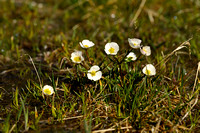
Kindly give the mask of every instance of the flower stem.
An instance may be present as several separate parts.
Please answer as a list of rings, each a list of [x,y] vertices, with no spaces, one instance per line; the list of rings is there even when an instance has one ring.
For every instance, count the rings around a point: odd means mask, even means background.
[[[87,49],[86,50],[86,55],[90,64],[92,65],[92,63],[89,57],[89,55]]]

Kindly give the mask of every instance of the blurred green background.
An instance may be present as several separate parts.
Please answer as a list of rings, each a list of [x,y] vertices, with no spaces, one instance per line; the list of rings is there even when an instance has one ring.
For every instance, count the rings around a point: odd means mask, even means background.
[[[200,19],[200,11],[199,13],[200,4],[199,0],[147,0],[135,22],[133,20],[141,2],[140,0],[125,0],[121,1],[117,0],[60,0],[56,1],[50,0],[40,0],[36,1],[24,0],[0,0],[0,50],[1,54],[7,57],[16,58],[16,56],[12,57],[12,51],[16,53],[16,49],[30,54],[35,56],[42,51],[52,51],[61,46],[63,42],[69,49],[73,49],[77,47],[79,41],[86,38],[92,40],[103,49],[103,47],[107,41],[114,41],[118,42],[121,48],[128,48],[127,43],[127,38],[132,38],[134,37],[143,39],[143,45],[151,45],[156,53],[160,54],[162,50],[165,54],[174,46],[192,37],[193,37],[191,44],[193,55],[199,59],[200,57],[198,50],[199,45]]]

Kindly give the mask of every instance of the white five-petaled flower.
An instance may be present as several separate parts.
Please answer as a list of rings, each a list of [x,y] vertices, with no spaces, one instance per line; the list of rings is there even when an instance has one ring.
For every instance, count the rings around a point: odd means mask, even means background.
[[[130,52],[127,56],[126,60],[129,61],[130,60],[131,61],[135,61],[137,58],[135,54],[136,53]]]
[[[55,92],[54,91],[53,87],[49,85],[45,85],[42,89],[42,92],[46,95],[51,95]]]
[[[89,69],[87,75],[88,79],[96,81],[100,79],[102,76],[102,72],[100,71],[100,67],[96,65],[95,65],[91,67],[90,70]]]
[[[156,70],[154,66],[151,64],[147,64],[142,70],[143,73],[147,75],[152,76],[156,74]]]
[[[80,46],[83,48],[89,48],[95,45],[92,41],[86,40],[82,40],[84,41],[80,42]]]
[[[129,45],[133,48],[135,48],[136,49],[142,47],[140,45],[142,41],[142,40],[135,38],[132,39],[128,38]]]
[[[119,50],[119,45],[117,43],[113,42],[109,43],[108,42],[105,46],[105,49],[104,49],[107,55],[116,55]]]
[[[150,46],[142,46],[144,47],[140,48],[140,50],[143,55],[147,56],[151,55],[151,51]]]
[[[76,52],[71,53],[71,60],[75,63],[81,63],[84,59],[82,55],[82,52],[80,51],[74,51]]]

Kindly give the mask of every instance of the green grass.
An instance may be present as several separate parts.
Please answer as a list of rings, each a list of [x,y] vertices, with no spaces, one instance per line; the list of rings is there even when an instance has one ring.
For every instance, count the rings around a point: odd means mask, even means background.
[[[18,132],[39,130],[40,131],[46,130],[69,131],[75,132],[82,131],[88,132],[101,130],[106,131],[119,131],[123,132],[136,131],[150,131],[155,130],[161,132],[173,132],[177,131],[184,132],[193,132],[198,131],[199,125],[199,103],[198,99],[199,89],[198,77],[195,85],[195,78],[200,56],[199,50],[200,44],[199,35],[200,37],[200,12],[199,14],[200,4],[199,0],[181,1],[175,0],[147,0],[135,22],[133,20],[139,9],[141,1],[117,0],[60,0],[56,2],[52,0],[44,1],[9,1],[0,1],[0,90],[0,100],[1,104],[0,109],[0,131],[5,132]],[[147,58],[141,54],[139,50],[131,49],[128,43],[128,38],[140,38],[142,41],[142,45],[150,45],[152,52],[151,56]],[[92,65],[100,65],[103,75],[102,79],[96,82],[92,81],[87,78],[87,72]],[[106,43],[112,41],[118,43],[120,48],[119,53],[115,56],[107,56],[104,51],[104,47]],[[70,58],[71,54],[75,49],[82,51],[85,59],[84,63],[78,65],[73,63]],[[142,68],[149,63],[155,64],[157,72],[155,76],[145,76],[142,72]],[[78,43],[84,39],[88,39],[94,42],[95,46],[87,50],[91,63],[88,60],[85,49],[81,48]],[[47,84],[53,86],[56,95],[47,97],[42,94],[41,87]],[[138,59],[133,62],[125,62],[124,58],[129,50],[137,54]],[[186,47],[176,50],[182,43]],[[38,80],[37,71],[39,76],[41,81]],[[36,71],[32,64],[36,65]]]

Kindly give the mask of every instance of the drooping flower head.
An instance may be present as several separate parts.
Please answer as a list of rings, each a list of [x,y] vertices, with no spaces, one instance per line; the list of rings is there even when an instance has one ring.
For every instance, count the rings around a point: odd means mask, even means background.
[[[99,80],[102,76],[102,72],[100,70],[99,66],[95,65],[91,67],[90,70],[89,69],[87,75],[88,79],[95,81]]]
[[[82,40],[84,41],[80,42],[80,46],[83,48],[89,48],[95,45],[92,41],[86,40]]]
[[[127,56],[126,60],[129,61],[135,61],[137,58],[135,54],[136,53],[130,52]]]
[[[148,64],[143,68],[142,72],[147,75],[152,76],[156,74],[156,70],[154,66],[152,64]]]
[[[150,46],[142,46],[144,47],[140,48],[140,50],[143,55],[147,56],[151,55],[151,51]]]
[[[133,48],[136,49],[141,47],[140,44],[141,44],[142,40],[135,38],[132,39],[128,38],[129,45]]]
[[[107,55],[116,55],[119,50],[119,45],[117,43],[113,42],[109,43],[108,42],[105,46],[105,49],[104,49]]]
[[[54,92],[54,91],[53,87],[49,85],[45,85],[42,89],[42,91],[45,95],[49,95],[49,96],[53,94]]]
[[[81,63],[84,59],[82,55],[82,52],[80,51],[74,51],[76,52],[71,53],[71,60],[75,63]]]

